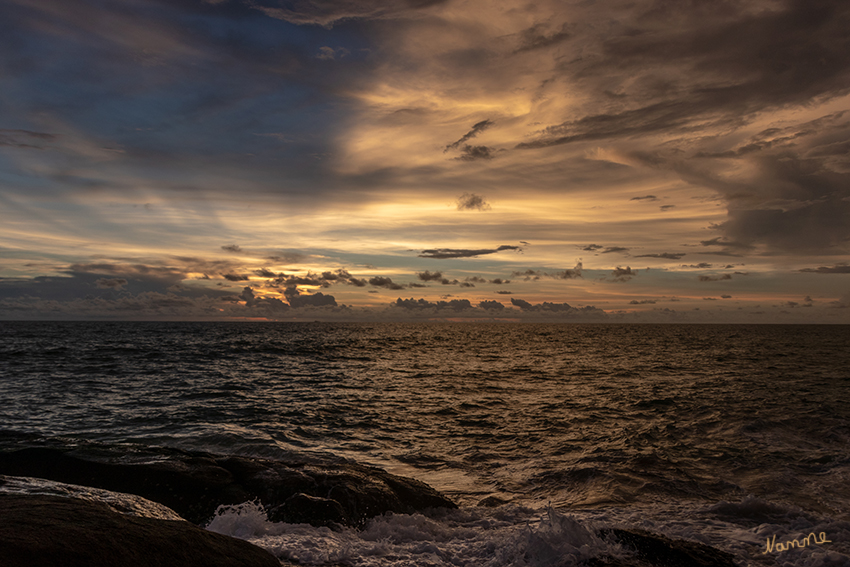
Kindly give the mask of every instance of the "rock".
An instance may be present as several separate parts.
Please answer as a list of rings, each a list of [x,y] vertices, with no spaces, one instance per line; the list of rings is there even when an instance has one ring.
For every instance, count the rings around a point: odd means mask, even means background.
[[[680,566],[697,567],[737,567],[732,555],[707,545],[684,540],[672,540],[667,537],[639,530],[630,530],[614,528],[607,528],[600,531],[600,535],[619,543],[634,553],[635,562],[615,560],[608,562],[601,560],[591,563],[592,567],[676,567]]]
[[[286,462],[244,457],[221,457],[209,454],[165,449],[146,448],[148,453],[159,451],[159,455],[140,462],[129,461],[119,449],[101,449],[95,454],[82,454],[59,448],[30,447],[0,453],[0,474],[35,477],[139,495],[169,507],[194,524],[206,524],[219,506],[258,500],[269,510],[274,509],[277,520],[295,523],[307,522],[319,526],[333,522],[360,527],[370,518],[389,512],[408,513],[434,507],[457,508],[454,503],[423,482],[390,474],[380,469],[351,463],[317,464],[291,460]],[[308,497],[294,500],[287,506],[282,506],[297,493]]]
[[[0,494],[0,562],[5,567],[113,567],[117,565],[126,567],[280,567],[280,562],[268,552],[245,541],[206,531],[185,521],[163,520],[123,515],[111,510],[105,504],[55,496]]]
[[[510,502],[509,501],[496,496],[491,495],[491,496],[486,497],[479,501],[476,506],[480,507],[484,507],[493,508],[505,505]]]
[[[297,493],[286,500],[283,504],[268,511],[267,516],[270,521],[277,522],[285,521],[289,523],[306,523],[316,526],[332,526],[336,524],[344,525],[350,522],[348,515],[340,503],[335,500],[312,496],[302,493]]]

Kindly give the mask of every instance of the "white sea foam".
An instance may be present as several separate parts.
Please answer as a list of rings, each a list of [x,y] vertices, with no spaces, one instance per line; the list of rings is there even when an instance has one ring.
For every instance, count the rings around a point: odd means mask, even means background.
[[[597,535],[598,528],[613,527],[645,530],[674,539],[684,539],[712,546],[733,554],[741,565],[768,565],[814,567],[850,566],[850,523],[801,514],[796,507],[763,501],[751,496],[739,502],[723,502],[709,507],[681,504],[636,508],[604,508],[569,511],[548,509],[545,513],[519,506],[504,506],[496,509],[466,508],[422,514],[390,514],[372,519],[362,530],[344,529],[339,531],[306,525],[269,522],[261,505],[254,503],[220,507],[208,530],[242,538],[267,549],[282,560],[311,565],[346,565],[368,567],[435,566],[526,567],[550,567],[575,564],[594,557],[627,558],[628,550]],[[776,534],[776,541],[805,537],[810,532],[825,532],[831,542],[777,553],[764,553],[766,540]],[[751,518],[761,513],[771,513],[772,519],[761,523]]]

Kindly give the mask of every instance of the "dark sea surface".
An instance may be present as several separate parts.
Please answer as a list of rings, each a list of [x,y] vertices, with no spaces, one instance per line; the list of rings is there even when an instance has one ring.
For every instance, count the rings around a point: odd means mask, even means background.
[[[318,459],[349,459],[427,482],[462,505],[460,510],[433,515],[396,515],[373,520],[363,531],[268,523],[255,505],[235,508],[216,519],[210,529],[243,537],[290,561],[334,565],[570,565],[594,553],[588,527],[626,526],[705,543],[733,553],[742,565],[850,566],[850,326],[451,324],[207,323],[56,323],[2,322],[0,328],[0,440],[6,444],[48,439],[58,443],[140,444],[272,458],[307,453]],[[802,538],[810,532],[825,532],[829,543],[765,554],[767,538]],[[508,503],[494,508],[475,505],[491,495]]]

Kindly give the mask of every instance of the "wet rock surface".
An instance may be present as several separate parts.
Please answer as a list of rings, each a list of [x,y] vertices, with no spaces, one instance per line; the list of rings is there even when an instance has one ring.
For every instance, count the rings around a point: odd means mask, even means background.
[[[138,495],[165,505],[195,524],[206,524],[218,506],[257,500],[268,510],[274,510],[274,520],[323,526],[335,523],[355,527],[363,525],[368,519],[388,512],[409,513],[435,507],[457,508],[454,503],[426,484],[416,480],[397,476],[377,468],[346,462],[323,465],[294,460],[288,462],[244,457],[223,457],[210,454],[163,449],[160,454],[144,460],[128,460],[124,454],[103,452],[97,455],[77,454],[71,450],[47,447],[32,447],[0,453],[0,474],[35,477]]]
[[[738,567],[732,555],[707,545],[684,540],[672,540],[664,536],[640,530],[632,530],[613,528],[600,530],[601,536],[620,544],[634,556],[628,560],[598,558],[590,561],[586,567]]]
[[[0,494],[0,564],[6,567],[164,567],[280,567],[280,562],[268,552],[245,541],[209,532],[185,521],[165,520],[122,515],[101,503],[57,496]]]

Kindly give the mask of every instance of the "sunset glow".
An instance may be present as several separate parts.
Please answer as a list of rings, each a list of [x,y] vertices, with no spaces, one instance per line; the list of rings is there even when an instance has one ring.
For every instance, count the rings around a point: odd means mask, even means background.
[[[125,2],[107,3],[13,0],[0,7],[0,36],[4,37],[0,142],[0,319],[65,318],[338,320],[501,319],[562,321],[850,323],[850,57],[846,37],[850,12],[845,3],[761,2],[674,4],[650,1],[494,3],[482,0],[422,2]]]

